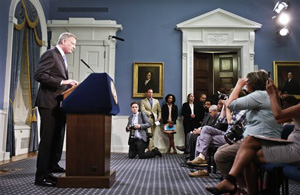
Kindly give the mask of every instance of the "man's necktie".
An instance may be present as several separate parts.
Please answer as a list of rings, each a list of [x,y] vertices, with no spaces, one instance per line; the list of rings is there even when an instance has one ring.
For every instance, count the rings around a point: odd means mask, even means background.
[[[67,62],[66,55],[63,55],[63,57],[66,69],[67,71],[68,66]]]
[[[149,102],[152,109],[152,107],[153,101],[151,100],[153,99],[149,99]]]
[[[67,78],[68,78],[68,66],[67,62],[66,55],[63,55],[63,57],[65,65],[66,71],[65,70]]]

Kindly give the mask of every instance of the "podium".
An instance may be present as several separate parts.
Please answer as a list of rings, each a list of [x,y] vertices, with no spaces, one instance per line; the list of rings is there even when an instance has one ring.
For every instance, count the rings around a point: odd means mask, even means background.
[[[120,112],[113,80],[105,73],[94,73],[89,75],[82,83],[75,88],[71,89],[64,94],[64,99],[62,103],[62,108],[66,114],[67,120],[66,151],[66,173],[59,177],[57,183],[57,187],[62,188],[110,188],[116,180],[116,172],[110,170],[110,157],[111,135],[111,115],[115,115]]]

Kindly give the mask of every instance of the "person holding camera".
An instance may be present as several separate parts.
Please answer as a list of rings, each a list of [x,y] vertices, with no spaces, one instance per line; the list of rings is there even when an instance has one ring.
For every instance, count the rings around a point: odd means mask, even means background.
[[[161,118],[161,109],[159,101],[157,99],[153,98],[153,91],[151,88],[147,90],[146,94],[146,98],[142,99],[141,102],[141,111],[147,115],[150,120],[151,128],[148,128],[148,132],[149,142],[148,148],[150,151],[154,149],[155,148],[154,144],[154,140],[153,136],[157,125],[158,127],[160,124],[159,122]]]
[[[247,111],[246,118],[247,122],[245,126],[245,130],[243,134],[243,138],[250,134],[263,136],[275,138],[280,138],[281,134],[281,125],[277,123],[274,117],[271,109],[270,100],[267,93],[266,88],[266,82],[268,79],[268,73],[263,70],[257,71],[248,73],[246,78],[240,78],[237,82],[235,87],[230,95],[228,100],[225,101],[226,106],[232,111],[244,110],[245,108]],[[218,148],[217,152],[215,153],[214,158],[218,168],[220,171],[223,178],[226,178],[231,168],[238,150],[241,144],[242,139],[231,145],[230,144],[226,144]],[[245,187],[245,182],[242,175],[238,178],[238,183],[240,187]],[[249,95],[239,98],[239,94],[243,89],[244,85],[248,94]]]
[[[286,140],[281,142],[277,140],[268,139],[249,135],[244,140],[239,149],[228,177],[214,187],[206,187],[207,190],[214,194],[218,194],[236,191],[236,178],[244,171],[247,185],[247,194],[258,194],[258,187],[257,183],[258,179],[258,165],[266,163],[286,163],[296,165],[300,165],[300,111],[299,113],[300,104],[295,105],[288,108],[282,109],[279,101],[278,90],[273,81],[270,78],[266,83],[266,89],[269,96],[270,104],[275,119],[278,123],[282,123],[293,120],[295,124],[293,132],[288,137],[288,144]]]
[[[206,159],[207,152],[210,145],[213,145],[217,147],[221,146],[227,143],[226,140],[227,136],[231,137],[232,135],[236,135],[234,128],[237,124],[241,124],[245,122],[246,110],[236,111],[231,112],[223,102],[223,107],[218,120],[218,124],[228,124],[227,130],[223,131],[212,126],[204,126],[201,130],[201,134],[197,139],[195,153],[195,159],[186,163],[197,166],[208,166]],[[188,176],[195,177],[209,176],[209,172],[205,169],[199,170],[194,172],[190,172]],[[224,100],[221,101],[224,102]]]
[[[162,157],[162,155],[156,147],[151,151],[149,151],[145,152],[145,148],[146,150],[148,144],[147,141],[147,133],[146,135],[147,128],[151,127],[151,124],[148,118],[144,113],[138,112],[139,108],[139,106],[138,102],[132,102],[131,105],[131,109],[133,114],[128,118],[128,123],[126,127],[126,131],[130,133],[128,144],[129,144],[129,158],[135,158],[137,154],[139,158],[142,159],[148,158],[152,158],[156,156]]]

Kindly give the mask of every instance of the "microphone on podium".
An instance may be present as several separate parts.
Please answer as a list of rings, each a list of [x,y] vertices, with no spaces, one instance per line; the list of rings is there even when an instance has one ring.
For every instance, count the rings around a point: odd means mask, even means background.
[[[90,69],[90,66],[82,59],[81,58],[81,63],[82,61],[85,65],[86,66],[94,73],[95,73],[91,67]]]

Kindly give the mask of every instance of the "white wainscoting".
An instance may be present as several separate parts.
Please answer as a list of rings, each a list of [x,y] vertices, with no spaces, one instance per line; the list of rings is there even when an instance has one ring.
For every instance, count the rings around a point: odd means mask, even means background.
[[[5,120],[7,116],[7,113],[2,110],[0,110],[0,161],[10,160],[9,159],[9,152],[6,152],[6,128],[7,130],[6,125],[7,125],[6,122],[8,120]]]
[[[129,148],[128,143],[128,139],[129,135],[125,130],[126,124],[127,126],[128,118],[130,116],[113,116],[112,121],[112,125],[111,146],[111,152],[114,152],[127,153]],[[168,148],[169,144],[169,140],[167,136],[163,133],[162,129],[160,126],[156,128],[154,135],[154,145],[159,148],[162,152],[166,152]],[[184,139],[184,132],[182,122],[182,118],[177,119],[177,132],[174,137],[175,139],[175,145],[178,146],[183,146],[185,142]]]

